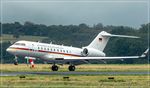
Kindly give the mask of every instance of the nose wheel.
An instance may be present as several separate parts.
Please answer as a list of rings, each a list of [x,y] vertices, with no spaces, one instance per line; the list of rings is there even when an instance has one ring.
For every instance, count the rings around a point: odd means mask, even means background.
[[[51,68],[52,71],[58,71],[58,66],[57,65],[53,65]]]
[[[68,68],[69,71],[75,71],[75,66],[74,65],[70,65]]]
[[[18,65],[17,55],[16,57],[15,55],[14,61],[14,65]]]
[[[14,62],[14,65],[18,65],[18,62]]]

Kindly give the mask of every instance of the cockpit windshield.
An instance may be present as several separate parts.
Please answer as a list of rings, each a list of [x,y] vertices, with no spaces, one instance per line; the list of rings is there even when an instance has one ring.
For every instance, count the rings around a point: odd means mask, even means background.
[[[13,44],[16,45],[25,46],[25,43],[17,43]]]

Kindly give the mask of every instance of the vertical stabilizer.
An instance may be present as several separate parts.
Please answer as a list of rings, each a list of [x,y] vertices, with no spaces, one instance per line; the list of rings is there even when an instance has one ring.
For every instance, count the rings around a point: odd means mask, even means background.
[[[101,51],[103,51],[106,46],[107,43],[110,37],[108,36],[101,36],[104,35],[111,35],[111,34],[104,31],[103,31],[99,33],[96,37],[87,47],[97,49]]]
[[[102,51],[103,51],[107,44],[110,37],[118,37],[131,38],[140,38],[136,36],[120,35],[116,35],[108,33],[104,31],[103,31],[99,33],[96,37],[87,47],[96,49]]]

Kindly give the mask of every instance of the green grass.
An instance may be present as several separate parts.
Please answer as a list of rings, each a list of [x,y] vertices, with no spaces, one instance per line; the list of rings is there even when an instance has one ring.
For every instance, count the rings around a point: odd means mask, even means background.
[[[44,39],[48,37],[33,36],[21,36],[18,38],[17,39],[12,36],[14,35],[4,34],[0,37],[1,39],[2,37],[2,41],[5,42],[12,41],[10,42],[15,42],[19,40],[24,40],[35,41],[39,41]]]
[[[114,77],[114,79],[108,79],[109,76],[98,75],[92,76],[70,76],[72,75],[68,76],[70,78],[66,80],[62,77],[64,76],[56,75],[45,76],[41,75],[26,75],[26,78],[19,78],[19,76],[9,77],[0,77],[2,82],[0,87],[15,88],[20,88],[24,87],[29,88],[33,87],[40,88],[59,88],[57,87],[66,88],[78,88],[76,87],[83,88],[149,88],[149,82],[150,84],[149,76],[112,76],[110,77]]]
[[[20,78],[20,76],[4,76],[0,77],[1,81],[0,88],[149,88],[150,80],[150,76],[148,75],[113,75],[101,74],[103,75],[25,75],[24,74],[25,78]],[[77,71],[120,71],[124,72],[129,71],[135,72],[133,71],[148,71],[149,67],[148,64],[143,64],[137,65],[139,64],[134,65],[116,64],[102,64],[96,65],[98,64],[90,65],[86,64],[88,65],[80,65],[77,67]],[[46,71],[50,72],[49,65],[47,64],[36,64],[36,67],[33,69],[31,69],[24,64],[20,64],[17,66],[16,66],[12,64],[1,64],[1,69],[0,69],[3,73],[4,71],[11,72],[32,71],[38,72],[39,71]],[[67,69],[68,65],[65,65],[60,68],[60,71],[68,71]],[[64,76],[67,77],[69,77],[69,79],[64,79]],[[114,79],[107,79],[110,77],[114,77]]]
[[[150,66],[147,64],[132,64],[134,65],[130,64],[131,65],[125,64],[84,64],[86,65],[82,65],[76,66],[76,71],[83,71],[87,72],[85,71],[96,72],[130,72],[128,71],[133,72],[144,72],[148,71],[149,68],[150,70]],[[0,66],[1,66],[0,70],[3,72],[18,72],[18,71],[22,72],[26,71],[27,72],[33,71],[36,72],[40,72],[45,71],[49,72],[51,71],[50,67],[52,66],[48,64],[35,64],[35,68],[31,69],[30,66],[25,65],[27,64],[20,64],[16,66],[17,65],[9,64],[1,64]],[[64,71],[68,71],[68,65],[62,65],[64,66],[59,66],[59,71],[64,72]]]

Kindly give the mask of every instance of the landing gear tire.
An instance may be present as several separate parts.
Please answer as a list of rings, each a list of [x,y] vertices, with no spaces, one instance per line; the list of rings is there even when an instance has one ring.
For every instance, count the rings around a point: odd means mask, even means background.
[[[58,66],[56,65],[54,65],[51,67],[52,71],[58,71]]]
[[[14,61],[14,65],[18,65],[18,59],[17,61],[18,57],[16,56],[15,55]]]
[[[18,62],[14,62],[14,65],[18,65]]]
[[[75,66],[73,65],[71,65],[68,67],[69,71],[75,71]]]

